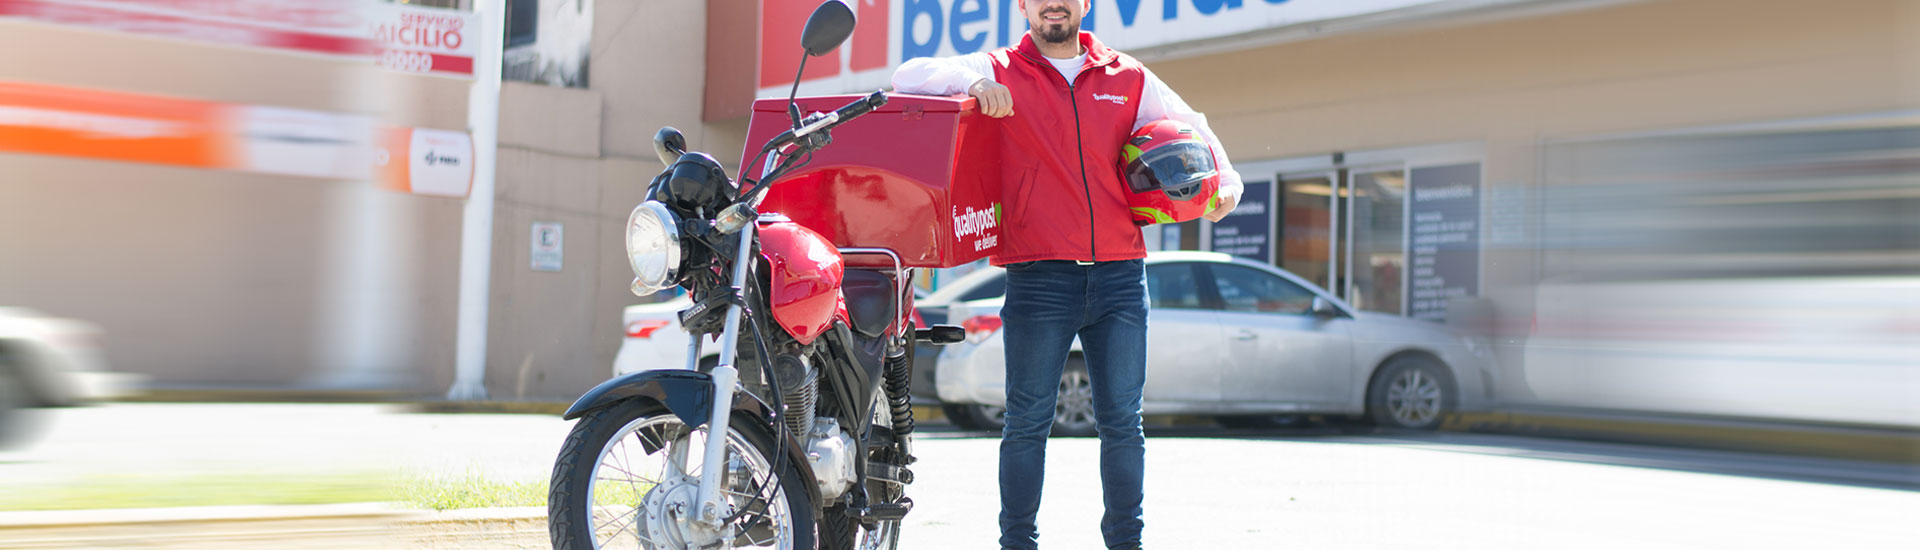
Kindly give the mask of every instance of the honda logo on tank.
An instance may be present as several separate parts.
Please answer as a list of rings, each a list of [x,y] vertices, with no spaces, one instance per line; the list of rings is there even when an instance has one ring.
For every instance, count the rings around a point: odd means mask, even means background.
[[[860,92],[889,87],[892,69],[910,58],[960,55],[1017,44],[1029,27],[1015,0],[848,0],[860,22],[849,42],[833,54],[809,60],[801,79],[800,94],[811,95]],[[1105,43],[1123,52],[1245,35],[1260,31],[1435,5],[1434,11],[1466,9],[1438,0],[1091,0],[1092,8],[1081,29],[1097,32]],[[800,63],[799,34],[814,2],[762,1],[760,67],[755,83],[760,97],[784,96]],[[1534,3],[1542,0],[1483,0],[1474,6]],[[1315,36],[1328,34],[1329,30],[1315,29]]]

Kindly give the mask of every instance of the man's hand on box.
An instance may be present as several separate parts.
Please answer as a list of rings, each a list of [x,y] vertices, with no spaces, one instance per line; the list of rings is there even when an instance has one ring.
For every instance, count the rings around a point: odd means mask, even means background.
[[[1234,210],[1237,205],[1237,195],[1224,196],[1219,205],[1214,209],[1206,213],[1203,217],[1213,222],[1219,222]]]
[[[985,115],[996,118],[1002,118],[1013,114],[1013,105],[1010,92],[1007,87],[984,78],[977,81],[967,89],[969,95],[977,99],[980,105],[980,111]]]

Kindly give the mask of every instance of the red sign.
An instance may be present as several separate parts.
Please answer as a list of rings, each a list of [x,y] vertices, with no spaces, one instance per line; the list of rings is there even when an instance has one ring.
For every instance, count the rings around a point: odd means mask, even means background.
[[[16,17],[44,23],[67,25],[161,37],[251,47],[290,50],[328,55],[367,56],[374,53],[374,44],[362,35],[356,23],[360,20],[347,0],[283,0],[270,2],[257,0],[154,0],[150,1],[102,0],[78,4],[51,0],[0,0],[0,17]]]
[[[380,66],[397,71],[471,77],[478,45],[472,33],[478,28],[478,17],[472,12],[353,0],[90,0],[83,2],[55,0],[0,0],[0,18],[18,18],[30,21],[233,46],[281,50],[375,60]]]
[[[479,29],[478,18],[471,12],[426,8],[393,4],[379,4],[369,10],[368,33],[380,47],[378,62],[382,67],[397,71],[465,76],[472,77],[477,47],[474,32]]]
[[[805,22],[818,5],[810,2],[762,1],[758,88],[791,86],[803,52],[799,42]],[[890,15],[892,0],[848,0],[850,6],[854,7],[858,23],[845,48],[851,48],[849,63],[843,64],[839,50],[809,60],[802,81],[838,76],[845,72],[856,72],[887,67],[888,41],[892,19]]]

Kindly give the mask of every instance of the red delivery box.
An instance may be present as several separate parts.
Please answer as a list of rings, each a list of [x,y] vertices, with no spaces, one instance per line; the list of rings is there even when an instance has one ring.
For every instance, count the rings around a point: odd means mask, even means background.
[[[894,250],[909,267],[953,267],[996,253],[1000,239],[1000,124],[977,111],[974,98],[890,94],[888,103],[831,131],[832,143],[813,154],[811,162],[774,184],[758,211],[782,214],[817,232],[841,248],[884,248]],[[760,99],[754,105],[743,163],[750,162],[761,144],[792,127],[784,99]],[[803,97],[796,100],[803,114],[830,112],[864,95]],[[756,176],[764,169],[759,165],[743,166],[741,174]],[[871,258],[848,257],[849,262],[870,263]]]

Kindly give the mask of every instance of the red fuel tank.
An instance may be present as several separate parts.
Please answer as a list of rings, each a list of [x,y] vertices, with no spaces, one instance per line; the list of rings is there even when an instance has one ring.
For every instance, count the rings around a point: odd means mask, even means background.
[[[771,188],[759,211],[780,213],[826,237],[834,246],[893,249],[908,267],[953,267],[985,257],[998,250],[1000,230],[1000,123],[978,112],[974,98],[889,94],[889,103],[832,131],[833,143],[815,153],[809,164]],[[784,99],[764,99],[755,102],[743,163],[750,162],[762,143],[791,127]],[[829,112],[863,96],[849,95],[798,98],[802,113]],[[884,261],[877,255],[850,256],[849,262]],[[744,166],[742,174],[759,175],[762,166]]]
[[[840,289],[844,275],[844,266],[838,250],[819,234],[795,223],[784,221],[763,221],[758,228],[762,256],[769,266],[769,299],[772,316],[779,325],[802,344],[809,344],[828,329],[836,318],[846,321],[848,317]]]

